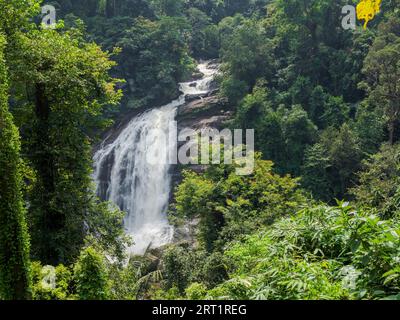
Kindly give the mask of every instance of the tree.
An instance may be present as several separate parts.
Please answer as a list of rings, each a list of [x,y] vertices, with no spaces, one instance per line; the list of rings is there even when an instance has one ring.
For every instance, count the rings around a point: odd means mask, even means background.
[[[164,270],[166,281],[166,285],[168,289],[174,287],[178,289],[180,293],[183,293],[188,283],[191,271],[188,265],[189,263],[187,251],[185,251],[180,245],[175,247],[170,247],[165,253],[163,258]]]
[[[121,47],[121,53],[116,57],[118,74],[127,81],[125,88],[125,97],[123,103],[127,108],[146,107],[166,103],[177,95],[179,87],[177,83],[190,74],[189,72],[194,66],[188,54],[188,48],[185,37],[190,32],[190,26],[185,19],[178,17],[162,17],[158,20],[153,21],[139,17],[140,18],[117,21],[118,27],[113,26],[113,20],[103,27],[109,30],[113,42],[104,39],[103,28],[96,29],[96,39],[110,50],[115,46]]]
[[[398,299],[399,273],[397,256],[400,243],[399,230],[399,223],[397,219],[384,221],[370,211],[359,210],[344,202],[333,208],[325,205],[311,205],[288,217],[281,219],[267,228],[259,230],[243,240],[232,243],[225,249],[224,258],[229,261],[228,270],[229,279],[203,295],[208,299],[288,299],[383,299]]]
[[[271,106],[270,95],[266,89],[257,85],[253,88],[253,92],[245,96],[239,105],[236,112],[235,123],[238,127],[245,129],[255,129],[255,135],[256,149],[261,151],[264,159],[271,160],[275,163],[278,172],[283,172],[285,167],[286,154],[285,141],[283,134],[283,121],[281,113],[273,110]]]
[[[336,1],[324,0],[311,0],[307,1],[299,0],[276,0],[279,18],[282,24],[286,26],[282,28],[283,44],[289,43],[290,54],[285,53],[285,58],[294,70],[293,77],[303,76],[308,78],[313,86],[320,84],[328,86],[334,86],[339,82],[333,81],[338,75],[330,74],[329,69],[334,60],[330,58],[337,52],[340,45],[344,44],[349,37],[341,27],[339,21],[342,7],[349,3],[345,0]],[[331,46],[335,50],[330,50]]]
[[[296,175],[299,175],[300,168],[303,163],[304,154],[306,147],[314,142],[317,134],[317,129],[301,106],[295,104],[291,110],[287,111],[285,116],[283,119],[283,131],[285,140],[287,156],[286,161],[286,171]]]
[[[44,263],[55,265],[61,262],[71,263],[77,256],[85,238],[85,222],[90,221],[87,216],[97,209],[94,203],[96,199],[92,185],[91,173],[92,171],[89,133],[104,127],[108,122],[100,116],[105,105],[115,104],[120,99],[120,92],[115,89],[117,80],[110,77],[108,72],[115,63],[110,61],[110,54],[104,52],[94,43],[85,43],[76,29],[63,33],[53,30],[33,30],[28,33],[19,35],[13,55],[9,60],[11,74],[19,108],[24,111],[27,120],[22,126],[25,142],[25,151],[36,173],[36,180],[29,198],[29,211],[32,228],[32,254]]]
[[[206,171],[205,175],[201,176],[189,171],[185,172],[183,181],[178,187],[175,194],[176,201],[174,214],[178,217],[200,218],[199,233],[199,240],[208,253],[224,247],[227,243],[253,231],[261,226],[269,224],[279,217],[290,213],[304,201],[304,195],[298,188],[298,180],[287,176],[282,177],[274,173],[272,169],[273,165],[271,161],[261,160],[261,154],[255,154],[255,169],[253,174],[249,176],[238,176],[232,168],[235,165],[220,165],[218,171],[214,166],[210,166]]]
[[[17,31],[29,26],[31,17],[39,13],[40,9],[40,4],[43,0],[29,0],[25,1],[15,0],[0,0],[0,29],[4,32],[7,37],[14,35]]]
[[[356,172],[360,169],[361,161],[363,156],[359,144],[358,138],[348,124],[344,124],[338,131],[331,131],[322,138],[324,145],[327,147],[328,153],[331,159],[332,167],[331,175],[333,183],[335,187],[335,197],[342,198],[346,195],[347,190],[355,184]]]
[[[399,186],[400,182],[400,144],[392,145],[386,144],[381,147],[380,151],[363,162],[363,169],[359,174],[359,184],[350,191],[355,197],[359,204],[371,208],[375,208],[383,218],[389,218],[400,212],[400,190]]]
[[[153,6],[154,6],[155,10],[159,15],[174,16],[178,16],[182,15],[184,2],[183,0],[151,0]]]
[[[325,93],[322,86],[317,86],[312,92],[309,101],[308,112],[312,121],[317,125],[319,129],[324,129],[330,126],[339,127],[347,120],[349,112],[349,108],[344,102],[342,97],[334,97],[329,94]]]
[[[8,87],[7,72],[5,64],[3,52],[5,44],[5,38],[0,35],[0,297],[4,299],[16,300],[17,299],[29,299],[31,295],[30,288],[30,283],[29,240],[21,190],[22,183],[20,149],[20,138],[18,130],[13,122],[13,118],[8,109]]]
[[[74,278],[76,282],[76,289],[79,300],[104,300],[108,298],[109,294],[109,286],[106,268],[104,262],[104,257],[94,249],[89,247],[82,251],[74,268]]]
[[[400,75],[400,34],[399,30],[400,20],[397,18],[391,17],[388,22],[383,24],[380,28],[379,36],[375,39],[374,43],[365,59],[363,71],[367,78],[365,82],[361,83],[362,87],[366,88],[369,95],[368,100],[371,103],[384,109],[384,113],[386,118],[389,135],[389,143],[393,145],[395,141],[396,123],[400,117],[400,87],[399,83]]]
[[[302,186],[309,190],[313,196],[317,199],[330,202],[333,198],[333,194],[331,176],[329,175],[332,165],[330,157],[324,145],[317,143],[309,148],[305,151],[304,161],[304,165],[302,167]]]
[[[271,39],[267,38],[263,29],[255,20],[244,20],[239,27],[235,28],[231,35],[222,40],[222,46],[221,53],[224,64],[224,70],[226,74],[223,80],[222,89],[228,84],[242,82],[251,90],[260,78],[265,77],[268,79],[271,75],[274,62],[272,58],[272,46]]]
[[[194,57],[199,58],[217,58],[219,49],[219,35],[218,28],[211,23],[211,19],[202,11],[196,8],[189,8],[187,11],[187,16],[189,21],[191,25],[191,32],[190,47]]]
[[[354,127],[355,132],[360,140],[360,144],[362,151],[368,154],[373,154],[379,151],[380,145],[385,141],[386,137],[385,133],[386,123],[383,113],[383,109],[378,109],[364,101],[364,102],[358,105],[357,110]]]
[[[302,167],[302,185],[311,192],[316,199],[331,202],[336,198],[341,199],[348,194],[347,192],[349,188],[354,186],[357,179],[356,172],[360,169],[363,156],[358,137],[345,122],[340,129],[330,127],[325,130],[316,144],[306,150],[304,160],[304,164]]]

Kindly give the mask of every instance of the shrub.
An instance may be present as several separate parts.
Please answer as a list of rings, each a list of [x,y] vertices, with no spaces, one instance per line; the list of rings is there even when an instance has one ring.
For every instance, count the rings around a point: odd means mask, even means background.
[[[103,256],[91,247],[88,247],[82,251],[74,268],[74,277],[76,284],[76,290],[79,300],[106,300],[109,296],[109,287],[105,265]]]

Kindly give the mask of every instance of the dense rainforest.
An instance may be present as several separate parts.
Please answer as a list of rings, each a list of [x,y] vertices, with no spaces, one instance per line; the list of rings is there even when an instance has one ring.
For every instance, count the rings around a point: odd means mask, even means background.
[[[114,0],[0,0],[0,300],[208,299],[260,299],[264,300],[315,299],[400,299],[400,0],[382,1],[380,9],[369,21],[357,20],[354,30],[343,27],[343,6],[375,1],[328,0]],[[134,111],[160,106],[179,96],[179,82],[189,80],[196,72],[197,61],[211,60],[220,62],[220,71],[217,77],[218,97],[234,111],[224,128],[255,129],[255,167],[252,175],[240,176],[235,173],[236,164],[209,165],[199,172],[183,165],[181,179],[174,190],[168,213],[170,223],[178,228],[190,222],[194,230],[194,240],[181,240],[138,256],[128,256],[125,249],[135,240],[125,234],[123,226],[125,213],[113,203],[99,199],[93,181],[93,149],[107,129]],[[41,6],[46,4],[56,7],[57,23],[52,29],[41,24]]]

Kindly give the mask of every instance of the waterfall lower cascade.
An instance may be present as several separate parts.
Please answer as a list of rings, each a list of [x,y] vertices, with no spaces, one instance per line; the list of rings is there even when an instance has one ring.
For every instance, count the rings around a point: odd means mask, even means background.
[[[132,119],[126,127],[113,142],[103,146],[94,154],[94,177],[97,187],[97,194],[103,199],[114,203],[125,212],[124,226],[127,233],[133,237],[134,245],[127,250],[132,254],[144,254],[148,248],[156,248],[170,243],[173,237],[173,228],[168,224],[167,213],[171,190],[171,181],[170,166],[167,160],[171,148],[176,148],[176,141],[166,144],[164,138],[169,136],[172,132],[177,130],[175,119],[178,107],[184,105],[186,96],[207,94],[210,90],[210,85],[217,71],[216,66],[206,62],[198,64],[198,69],[204,76],[198,80],[180,84],[181,96],[167,105],[156,109],[152,109]],[[161,161],[148,161],[149,155]]]

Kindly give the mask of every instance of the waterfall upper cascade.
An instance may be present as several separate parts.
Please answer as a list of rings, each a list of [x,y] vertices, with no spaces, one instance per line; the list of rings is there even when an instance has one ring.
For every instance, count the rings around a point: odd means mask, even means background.
[[[204,76],[198,80],[179,84],[182,94],[179,98],[164,106],[150,110],[132,119],[125,128],[113,142],[102,146],[94,155],[94,177],[97,187],[97,193],[101,199],[113,202],[122,210],[126,212],[124,226],[127,233],[133,236],[134,244],[128,251],[133,254],[144,254],[147,249],[159,247],[171,242],[173,235],[173,228],[169,225],[166,213],[170,197],[171,181],[170,164],[166,161],[148,161],[150,153],[153,159],[166,159],[170,153],[170,148],[176,148],[176,141],[166,144],[164,139],[177,130],[175,120],[177,108],[185,104],[187,95],[201,95],[209,93],[211,83],[217,71],[216,66],[208,62],[198,64],[198,69]]]

